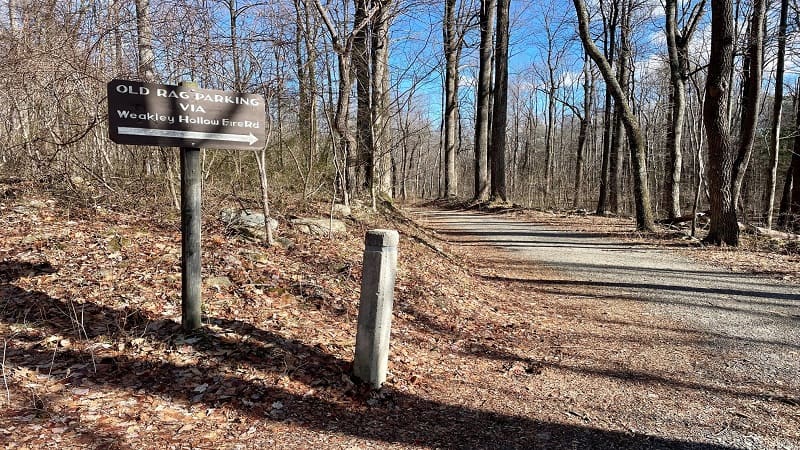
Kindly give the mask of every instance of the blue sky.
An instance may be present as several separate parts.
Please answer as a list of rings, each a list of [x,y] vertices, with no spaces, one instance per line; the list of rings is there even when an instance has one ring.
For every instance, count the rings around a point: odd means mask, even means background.
[[[571,2],[558,1],[547,5],[531,2],[511,2],[511,24],[509,74],[511,80],[524,83],[531,87],[538,84],[536,69],[545,68],[547,39],[543,30],[545,26],[545,10],[550,17],[554,28],[556,23],[565,22],[560,26],[557,46],[564,46],[568,49],[562,59],[561,71],[579,74],[582,66],[580,43],[574,39],[574,15]],[[400,15],[393,25],[392,34],[392,63],[395,75],[409,68],[420,73],[431,72],[422,85],[416,91],[425,98],[431,120],[436,121],[441,117],[442,53],[441,25],[443,8],[424,7]],[[477,48],[478,34],[476,30],[469,34],[460,64],[463,109],[468,109],[472,101],[472,86],[477,70]],[[413,81],[406,78],[400,81],[401,89],[409,89]],[[465,118],[470,115],[468,111],[464,111]]]
[[[531,89],[540,84],[542,70],[546,64],[546,23],[558,29],[558,46],[564,45],[567,49],[561,61],[560,72],[566,79],[579,81],[583,60],[581,45],[577,38],[574,7],[570,0],[540,1],[511,1],[510,80]],[[392,62],[395,76],[407,69],[420,73],[434,69],[417,91],[424,99],[432,121],[439,121],[441,116],[441,48],[442,44],[441,25],[443,6],[421,6],[399,16],[392,28]],[[638,11],[634,41],[636,56],[636,71],[639,76],[659,67],[664,58],[665,42],[663,31],[663,6],[659,0],[647,0]],[[465,49],[461,61],[463,117],[469,117],[472,98],[470,84],[476,71],[477,57],[475,49]],[[709,47],[709,15],[707,5],[707,13],[696,34],[693,46],[700,56],[702,65]],[[768,45],[765,72],[765,90],[772,92],[775,45]],[[791,85],[800,71],[800,59],[796,56],[787,62],[787,85]],[[405,78],[400,81],[401,89],[409,89],[412,80]],[[773,1],[770,24],[774,30],[776,7]],[[468,41],[474,44],[478,35],[474,31]],[[589,0],[590,10],[597,10],[596,2]],[[536,99],[542,105],[545,97],[540,93]],[[800,38],[794,33],[795,43]],[[602,89],[602,82],[597,88]]]

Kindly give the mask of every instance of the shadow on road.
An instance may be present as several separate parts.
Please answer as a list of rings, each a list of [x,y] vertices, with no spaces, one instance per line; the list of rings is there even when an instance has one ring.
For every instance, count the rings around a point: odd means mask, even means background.
[[[483,275],[483,279],[491,281],[528,283],[537,286],[563,286],[585,288],[615,288],[631,290],[644,290],[678,292],[683,292],[693,294],[712,294],[717,295],[761,298],[770,300],[777,299],[794,301],[799,303],[790,303],[778,304],[770,302],[774,306],[792,307],[797,306],[800,302],[796,295],[776,292],[750,291],[720,288],[705,288],[693,286],[681,286],[666,284],[644,283],[633,283],[609,281],[598,281],[551,279],[524,279],[508,277]],[[720,310],[794,321],[800,320],[800,314],[790,314],[746,308],[739,308],[717,304],[702,303],[691,300],[679,300],[671,297],[660,298],[656,295],[629,295],[612,293],[602,297],[609,298],[622,298],[636,301],[677,305],[689,305],[695,308]],[[727,299],[725,300],[747,304],[752,303],[745,300]],[[552,293],[563,294],[563,291],[548,291]]]

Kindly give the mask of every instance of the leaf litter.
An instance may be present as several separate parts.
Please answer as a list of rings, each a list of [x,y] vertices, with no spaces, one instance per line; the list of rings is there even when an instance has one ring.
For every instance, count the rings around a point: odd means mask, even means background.
[[[639,360],[661,359],[662,375],[701,380],[703,367],[679,358],[698,337],[664,326],[655,333],[632,301],[600,306],[592,296],[544,294],[519,283],[486,280],[483,275],[503,271],[542,271],[539,267],[513,266],[501,255],[442,242],[397,215],[368,215],[349,224],[349,233],[334,240],[284,232],[297,243],[292,249],[266,248],[228,234],[223,226],[210,219],[203,223],[203,277],[226,277],[231,284],[203,285],[203,331],[186,335],[180,328],[180,236],[174,224],[104,209],[67,212],[52,201],[18,199],[2,203],[0,246],[0,333],[4,342],[3,379],[9,391],[0,415],[0,426],[5,448],[566,448],[604,446],[608,448],[679,448],[688,441],[711,444],[726,429],[750,430],[790,449],[797,445],[798,405],[775,398],[727,395],[724,390],[703,390],[701,382],[674,388],[645,373],[627,370]],[[378,392],[350,379],[350,365],[354,349],[363,233],[367,228],[390,226],[401,230],[389,380]],[[655,417],[647,404],[655,402],[666,412]],[[711,413],[729,407],[727,414]]]

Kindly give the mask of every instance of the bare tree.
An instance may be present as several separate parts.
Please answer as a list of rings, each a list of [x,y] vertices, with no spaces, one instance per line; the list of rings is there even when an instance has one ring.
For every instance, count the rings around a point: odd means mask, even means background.
[[[699,20],[704,15],[705,0],[701,1],[694,5],[682,27],[679,30],[678,9],[678,0],[666,0],[665,5],[666,36],[670,73],[670,111],[666,137],[667,159],[667,173],[664,193],[668,219],[681,216],[680,190],[682,163],[682,140],[684,124],[686,113],[686,92],[689,76],[689,69],[688,50],[690,41],[697,27]]]
[[[777,57],[775,73],[775,88],[769,138],[770,163],[768,167],[768,176],[764,213],[768,230],[772,225],[772,219],[774,206],[781,133],[781,123],[784,95],[784,82],[787,24],[789,0],[780,0],[780,8],[778,30],[778,40]]]
[[[508,55],[509,33],[509,12],[510,0],[497,0],[495,56],[495,80],[493,92],[493,107],[491,131],[491,196],[494,201],[507,202],[506,183],[506,160],[505,156],[506,148],[507,107],[508,89]]]
[[[139,61],[138,68],[138,74],[143,79],[151,82],[155,81],[155,58],[153,50],[153,35],[149,9],[150,5],[149,0],[136,0],[137,32]]]
[[[757,116],[758,98],[760,90],[762,57],[762,39],[765,4],[763,0],[756,0],[750,24],[749,46],[745,66],[746,76],[743,89],[746,96],[743,102],[740,142],[738,149],[734,146],[728,131],[728,121],[726,104],[731,88],[728,76],[733,64],[733,44],[734,24],[732,6],[727,0],[712,0],[711,49],[708,74],[706,84],[706,98],[704,108],[704,118],[709,144],[709,160],[708,175],[710,191],[711,221],[709,233],[705,239],[709,243],[735,246],[739,245],[739,231],[737,215],[738,197],[751,152]]]
[[[340,32],[334,24],[327,9],[323,7],[319,0],[314,0],[314,6],[320,15],[321,19],[329,33],[334,51],[337,55],[338,69],[338,89],[335,114],[333,122],[333,127],[339,136],[340,142],[339,147],[346,165],[348,160],[352,160],[352,154],[355,150],[356,144],[356,139],[350,129],[348,122],[348,116],[350,101],[350,94],[353,84],[352,71],[352,59],[353,47],[356,35],[367,26],[375,9],[371,10],[354,22],[353,29],[349,31]],[[346,174],[341,179],[341,187],[345,205],[349,205],[349,194],[354,182],[346,168],[342,171]]]
[[[623,172],[625,155],[624,150],[625,146],[624,136],[623,107],[622,103],[628,104],[627,92],[630,76],[631,43],[630,39],[631,29],[631,17],[633,4],[632,0],[621,0],[618,4],[620,19],[619,23],[620,31],[619,43],[620,47],[617,59],[616,78],[621,88],[623,96],[621,101],[615,97],[613,120],[613,130],[609,155],[609,199],[610,207],[616,214],[621,215],[624,195],[623,190]]]
[[[645,145],[638,122],[629,105],[625,99],[625,95],[612,70],[607,60],[593,42],[589,33],[589,16],[583,0],[574,0],[578,21],[580,37],[586,52],[594,61],[598,67],[606,83],[606,87],[612,94],[616,103],[621,107],[620,114],[626,130],[631,150],[634,184],[634,200],[636,208],[636,220],[638,229],[648,231],[654,231],[653,217],[647,180]]]
[[[445,101],[444,108],[444,120],[443,141],[445,157],[445,196],[454,198],[457,194],[456,161],[456,136],[458,116],[458,88],[459,78],[458,67],[461,45],[457,29],[455,9],[456,9],[456,0],[445,0],[443,27],[443,37],[445,64],[444,97]]]
[[[796,230],[800,229],[800,221],[797,220],[800,215],[800,136],[795,135],[790,165],[787,171],[785,178],[783,193],[780,206],[778,226],[786,228]],[[795,119],[795,129],[800,131],[800,79],[796,83],[794,103]]]
[[[266,126],[265,141],[259,150],[254,149],[254,154],[259,174],[259,181],[261,196],[261,204],[264,215],[264,234],[263,241],[264,245],[269,246],[274,244],[271,219],[269,195],[269,187],[267,173],[267,149],[269,148],[272,134],[272,118],[270,108],[270,97],[268,92],[265,92],[265,106],[266,112],[265,116],[266,122]]]
[[[371,189],[373,204],[377,196],[392,197],[392,169],[391,152],[389,136],[389,96],[390,92],[389,79],[389,28],[392,18],[391,9],[393,0],[375,0],[377,9],[373,18],[372,31],[372,70],[371,74],[372,114],[373,160],[375,164],[375,173]]]
[[[562,64],[569,48],[569,40],[564,39],[564,34],[562,30],[568,26],[568,22],[562,17],[558,17],[552,4],[542,12],[542,28],[544,32],[544,43],[546,57],[544,71],[542,78],[545,86],[544,90],[547,96],[547,113],[545,127],[544,187],[544,199],[547,204],[551,201],[550,197],[553,181],[552,182],[555,159],[556,133],[557,127],[556,95],[562,84]]]
[[[494,17],[496,10],[496,0],[481,0],[480,21],[480,43],[478,81],[476,96],[475,141],[475,165],[474,169],[475,177],[475,189],[474,200],[479,201],[486,201],[489,196],[489,156],[490,118],[492,87],[492,39],[494,32]]]
[[[356,124],[356,134],[358,158],[358,166],[363,167],[364,177],[364,187],[371,190],[374,176],[374,164],[373,157],[374,151],[372,131],[371,98],[371,73],[370,28],[371,22],[355,31],[353,42],[353,64],[356,80],[357,103]],[[355,22],[360,23],[367,19],[372,0],[355,0]]]
[[[763,53],[764,25],[766,10],[766,0],[754,0],[748,35],[748,46],[743,64],[744,78],[742,82],[741,123],[738,151],[733,167],[733,184],[734,206],[738,209],[742,187],[745,179],[745,175],[751,158],[758,121],[763,65]]]
[[[608,209],[608,204],[610,181],[612,137],[614,133],[612,115],[612,104],[613,96],[607,88],[605,91],[603,125],[603,137],[602,141],[603,147],[602,160],[601,164],[599,194],[596,212],[601,215],[606,213]],[[619,20],[618,1],[612,1],[610,5],[610,12],[606,14],[604,8],[604,1],[600,0],[600,11],[603,21],[603,35],[604,55],[610,66],[612,65],[616,56],[616,30]]]
[[[21,11],[20,10],[19,0],[8,0],[7,5],[8,12],[9,26],[10,30],[14,31],[18,31],[22,29]]]
[[[584,155],[586,151],[589,131],[589,126],[592,120],[592,113],[594,94],[595,76],[590,67],[588,53],[585,56],[583,72],[584,76],[583,93],[583,113],[579,114],[575,111],[580,120],[580,127],[577,147],[574,180],[574,194],[572,207],[577,209],[580,196],[580,193],[583,182],[583,171]]]
[[[725,0],[711,0],[711,51],[706,86],[703,116],[708,138],[708,182],[710,191],[711,225],[707,241],[719,244],[738,245],[739,233],[735,203],[732,188],[732,168],[734,156],[734,147],[728,129],[727,101],[731,88],[728,75],[733,65],[733,37],[734,29],[732,6],[730,2]]]

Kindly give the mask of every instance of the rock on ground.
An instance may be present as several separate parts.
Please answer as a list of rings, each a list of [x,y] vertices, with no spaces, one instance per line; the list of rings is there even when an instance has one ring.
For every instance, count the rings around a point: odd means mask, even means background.
[[[346,226],[344,222],[340,220],[327,218],[299,218],[291,220],[291,222],[296,228],[299,231],[306,234],[325,235],[332,231],[334,233],[346,233]]]

